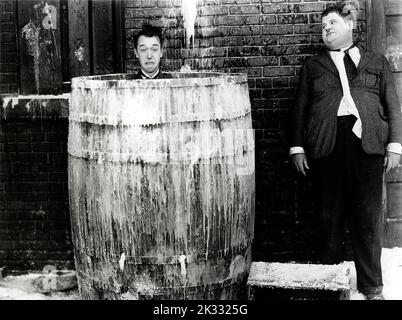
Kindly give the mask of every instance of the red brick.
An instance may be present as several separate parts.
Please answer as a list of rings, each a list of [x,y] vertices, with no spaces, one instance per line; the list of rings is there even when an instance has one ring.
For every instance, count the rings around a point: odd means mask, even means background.
[[[322,3],[305,3],[301,4],[295,4],[294,7],[294,11],[295,13],[312,12],[322,12],[324,8],[324,4]]]
[[[126,18],[125,21],[125,28],[127,28],[132,29],[132,28],[136,29],[140,29],[144,23],[144,20],[142,19],[134,19]]]
[[[287,76],[293,76],[294,74],[294,68],[292,67],[264,67],[264,76],[270,77]]]
[[[295,25],[294,28],[294,33],[297,34],[319,34],[317,33],[321,34],[322,30],[322,28],[321,24],[315,24],[313,25]]]
[[[253,35],[251,36],[260,35],[260,27],[258,26],[248,26],[246,27],[228,27],[228,35],[231,36],[235,36],[233,35],[240,36],[246,36]]]
[[[141,7],[145,8],[149,7],[153,8],[157,6],[157,4],[158,0],[142,0],[141,3]]]
[[[248,78],[248,87],[251,88],[256,88],[255,83],[256,85],[256,79]],[[1,184],[0,186],[0,191],[1,189]],[[260,69],[259,67],[258,69]],[[261,73],[262,75],[262,72]]]
[[[196,25],[200,27],[210,27],[211,25],[215,25],[213,17],[197,17],[196,21]]]
[[[248,81],[255,80],[250,78],[258,78],[262,76],[262,68],[260,67],[248,67],[246,68],[232,68],[231,67],[230,72],[235,73],[246,73],[248,76],[249,78]],[[250,89],[255,88],[255,86],[249,86]]]
[[[271,35],[273,34],[277,35],[282,34],[292,34],[293,32],[293,26],[291,25],[283,25],[279,26],[278,25],[274,26],[263,26],[262,29],[262,33],[263,35],[267,34]]]
[[[62,150],[60,150],[61,148],[60,143],[55,143],[43,142],[41,143],[33,143],[32,146],[32,151],[35,152],[59,152]]]
[[[12,22],[14,19],[14,14],[10,12],[3,12],[5,13],[0,13],[0,22]]]
[[[261,16],[261,24],[276,24],[277,22],[277,16],[275,15],[263,15],[265,16]]]
[[[255,24],[259,24],[260,20],[258,16],[218,16],[214,18],[213,23],[213,24],[217,26],[222,25],[226,25],[230,26],[235,25],[241,25]]]
[[[261,9],[259,5],[250,5],[240,6],[236,5],[238,6],[233,6],[229,7],[229,13],[232,14],[236,15],[253,14],[259,14],[261,11]]]
[[[59,182],[66,181],[67,175],[67,173],[53,172],[55,173],[49,173],[49,181],[54,182]]]
[[[228,34],[228,28],[226,27],[219,28],[211,27],[204,27],[200,28],[197,28],[196,31],[197,36],[204,37],[218,37],[227,36]]]
[[[202,6],[198,9],[201,16],[206,15],[216,16],[217,15],[227,15],[228,13],[228,7],[224,6],[214,6],[210,5],[212,6]]]
[[[153,18],[157,17],[159,18],[163,17],[164,11],[164,10],[159,8],[155,8],[149,9],[151,8],[147,8],[143,9],[131,9],[126,12],[125,17],[128,18],[135,18],[140,17],[149,18]]]
[[[39,142],[44,141],[45,136],[44,132],[23,132],[21,133],[16,135],[16,141],[27,142]]]
[[[224,46],[232,47],[233,46],[241,46],[245,45],[245,41],[243,37],[214,37],[213,40],[213,46],[217,47]]]
[[[248,58],[248,62],[249,66],[253,67],[258,66],[277,66],[279,63],[279,59],[276,57],[261,57],[257,58]]]
[[[48,181],[48,173],[41,172],[35,173],[29,172],[19,172],[15,174],[14,173],[13,177],[16,181],[25,182],[43,182]]]
[[[34,210],[36,205],[36,202],[34,201],[29,202],[27,201],[7,201],[6,206],[7,210]]]
[[[256,82],[256,87],[259,88],[271,88],[272,86],[272,79],[270,78],[264,78],[262,79],[257,79]]]
[[[289,79],[287,78],[274,78],[273,81],[273,86],[274,88],[287,87],[289,86]]]
[[[0,52],[0,63],[10,63],[12,64],[17,63],[17,57],[15,53],[4,53]]]
[[[221,0],[204,0],[205,5],[217,5],[221,4]],[[244,3],[242,2],[238,1],[240,2],[238,3]],[[248,2],[247,0],[244,2]]]
[[[4,94],[6,93],[10,93],[10,88],[9,84],[6,84],[0,83],[0,93]]]
[[[125,6],[127,9],[132,8],[140,8],[141,6],[141,1],[129,1],[125,3]],[[128,11],[130,10],[125,10]]]
[[[12,12],[14,13],[16,11],[16,7],[17,1],[13,0],[9,1],[5,1],[5,12]]]
[[[250,0],[222,0],[222,4],[245,4],[250,3]]]
[[[6,192],[30,192],[34,190],[34,184],[32,181],[31,183],[27,182],[22,183],[20,182],[12,181],[14,182],[9,182],[4,184],[4,188]]]
[[[177,7],[177,6],[181,5],[181,0],[174,0],[173,4],[172,1],[173,0],[158,0],[157,5],[158,7],[167,8],[171,8],[173,6]],[[138,7],[140,7],[140,5],[139,1],[131,1],[133,2],[137,2]]]
[[[9,22],[3,22],[3,24],[0,20],[0,29],[2,33],[12,33],[16,32],[17,28],[15,23]]]
[[[32,148],[30,143],[8,143],[6,146],[6,150],[9,152],[28,152],[32,151]]]
[[[292,11],[292,5],[288,4],[282,4],[274,5],[270,4],[268,5],[263,5],[262,8],[262,13],[267,14],[274,14],[287,13],[291,13]]]
[[[311,24],[316,23],[321,23],[322,19],[321,18],[321,13],[313,13],[308,15],[309,19],[309,23]]]
[[[286,98],[292,96],[294,96],[294,89],[292,88],[274,88],[276,89],[271,89],[263,90],[262,93],[262,97],[265,98],[271,99],[278,98]]]
[[[0,73],[2,74],[1,77],[2,77],[4,73],[17,73],[17,65],[15,64],[6,64],[2,63],[1,65],[0,63]],[[0,81],[3,81],[3,77],[2,80]]]
[[[5,44],[13,43],[14,45],[16,42],[16,36],[15,34],[11,32],[7,33],[4,32],[0,32],[0,43]],[[4,52],[3,49],[2,47],[2,52]]]
[[[267,46],[261,49],[263,55],[275,56],[279,56],[288,55],[294,54],[294,46]]]
[[[301,56],[300,55],[296,56],[287,56],[281,57],[281,65],[302,65],[305,59],[305,56]]]
[[[257,47],[233,47],[228,49],[228,56],[231,57],[254,56],[260,55],[260,49]]]

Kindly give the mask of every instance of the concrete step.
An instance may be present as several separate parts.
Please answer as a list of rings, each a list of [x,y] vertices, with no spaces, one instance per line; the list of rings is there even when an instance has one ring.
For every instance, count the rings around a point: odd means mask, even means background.
[[[249,300],[350,300],[350,295],[351,269],[354,263],[346,262],[336,265],[305,264],[289,263],[279,263],[253,262],[250,271],[247,283],[247,292]]]

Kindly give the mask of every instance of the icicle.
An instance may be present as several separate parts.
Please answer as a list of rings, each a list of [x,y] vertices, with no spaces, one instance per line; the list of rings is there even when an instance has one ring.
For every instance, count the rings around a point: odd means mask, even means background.
[[[188,49],[189,47],[190,40],[192,37],[193,46],[194,48],[194,32],[195,28],[194,27],[195,21],[197,14],[197,0],[183,0],[182,3],[182,12],[184,21],[184,25],[186,37],[186,45]]]
[[[180,255],[179,260],[181,267],[181,274],[183,277],[184,279],[187,275],[186,266],[185,262],[186,258],[186,255]]]
[[[122,253],[119,261],[120,270],[123,271],[124,269],[125,257],[126,259],[125,253]]]

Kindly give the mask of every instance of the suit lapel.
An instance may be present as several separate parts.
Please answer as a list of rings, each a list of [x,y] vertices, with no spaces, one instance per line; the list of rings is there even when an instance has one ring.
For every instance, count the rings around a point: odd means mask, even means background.
[[[335,75],[339,77],[339,74],[337,69],[330,55],[328,50],[324,49],[319,55],[317,59],[318,62],[322,65],[329,71],[333,73]]]
[[[358,70],[358,72],[367,66],[373,58],[374,56],[373,54],[365,52],[359,47],[360,52],[361,56],[359,64],[357,68]]]

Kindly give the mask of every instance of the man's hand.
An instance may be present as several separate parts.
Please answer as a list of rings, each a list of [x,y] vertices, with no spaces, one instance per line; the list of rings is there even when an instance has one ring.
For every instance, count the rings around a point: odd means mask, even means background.
[[[384,160],[384,167],[386,167],[386,173],[388,173],[391,169],[396,168],[399,164],[401,156],[400,154],[395,153],[387,151]]]
[[[296,170],[306,176],[306,170],[310,169],[309,168],[306,156],[304,153],[297,153],[290,156],[291,157],[291,161]]]

